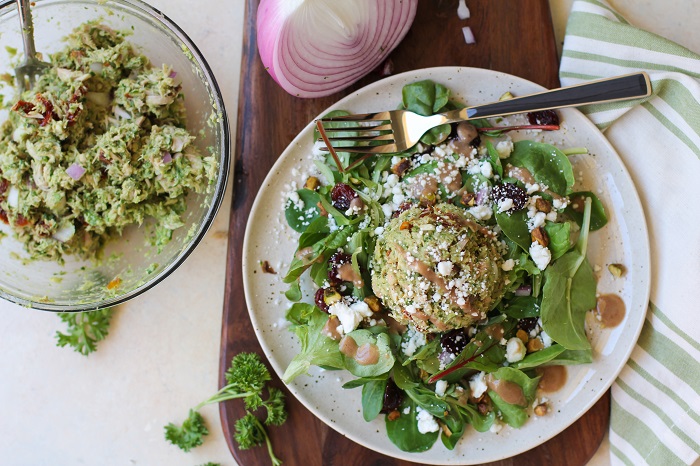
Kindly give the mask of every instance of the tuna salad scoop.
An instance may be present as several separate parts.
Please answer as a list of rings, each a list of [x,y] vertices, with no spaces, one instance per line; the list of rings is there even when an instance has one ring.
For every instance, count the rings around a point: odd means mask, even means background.
[[[503,261],[500,242],[492,231],[476,222],[472,216],[459,207],[444,203],[429,207],[411,207],[390,222],[376,244],[372,266],[372,287],[375,293],[391,311],[393,317],[402,324],[413,324],[417,330],[425,333],[439,332],[466,327],[486,317],[486,313],[498,303],[503,296],[505,275],[501,268]]]

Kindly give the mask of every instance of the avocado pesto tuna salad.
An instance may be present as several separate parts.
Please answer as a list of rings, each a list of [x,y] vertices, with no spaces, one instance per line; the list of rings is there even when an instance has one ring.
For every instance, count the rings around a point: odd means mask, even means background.
[[[325,370],[347,370],[353,377],[342,388],[362,390],[360,413],[367,422],[383,417],[389,439],[402,451],[426,452],[439,440],[452,450],[468,430],[499,432],[505,424],[518,429],[532,416],[547,416],[553,409],[546,395],[562,386],[566,379],[566,365],[591,363],[592,349],[585,328],[586,315],[596,307],[596,279],[586,256],[589,234],[607,223],[604,207],[594,193],[574,190],[576,180],[570,156],[588,157],[585,148],[558,147],[542,142],[542,131],[560,130],[559,114],[552,110],[505,118],[476,120],[434,128],[423,136],[420,143],[403,154],[371,155],[326,152],[317,143],[309,167],[297,167],[284,195],[287,224],[299,234],[298,245],[283,279],[289,286],[286,296],[292,303],[285,316],[301,345],[282,377],[286,384],[317,366]],[[426,116],[465,105],[450,99],[450,89],[431,81],[419,81],[403,87],[401,107]],[[336,120],[332,125],[353,137],[351,123]],[[327,116],[349,114],[336,110]]]
[[[10,225],[15,237],[23,243],[30,258],[64,262],[64,255],[74,255],[81,259],[98,259],[106,243],[131,225],[141,225],[148,217],[156,220],[151,242],[159,247],[169,241],[174,230],[184,225],[181,216],[186,209],[186,197],[189,192],[204,192],[214,180],[218,166],[215,156],[201,154],[194,144],[195,137],[186,130],[184,101],[176,72],[166,65],[155,67],[126,40],[128,33],[116,31],[96,21],[80,25],[65,40],[65,48],[50,56],[51,67],[38,79],[33,89],[25,91],[10,105],[9,118],[0,125],[0,221]]]

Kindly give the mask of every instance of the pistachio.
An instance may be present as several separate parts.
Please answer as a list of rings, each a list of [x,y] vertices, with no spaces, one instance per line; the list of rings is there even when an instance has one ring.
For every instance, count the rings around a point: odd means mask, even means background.
[[[527,352],[530,353],[536,352],[543,349],[544,347],[542,340],[539,338],[533,338],[528,341],[526,346],[527,348]]]
[[[543,416],[547,414],[548,410],[548,409],[547,405],[543,403],[538,405],[534,408],[534,413],[538,416]]]
[[[313,191],[317,190],[320,186],[320,182],[317,177],[311,176],[306,180],[304,187],[306,187],[305,188]]]
[[[368,296],[364,298],[364,301],[372,311],[373,312],[381,312],[383,308],[381,303],[379,299],[375,296]]]
[[[338,291],[331,287],[324,289],[323,301],[326,305],[330,306],[340,301],[342,297]]]
[[[411,163],[409,158],[403,158],[398,162],[392,166],[392,173],[400,177],[401,177],[411,168]]]
[[[531,237],[533,242],[538,242],[541,246],[546,247],[549,245],[549,238],[544,228],[540,226],[534,229],[531,233]]]
[[[552,206],[550,202],[544,198],[538,197],[535,202],[535,206],[537,210],[542,212],[547,213],[551,212],[552,208]]]
[[[529,337],[528,333],[521,329],[519,329],[516,333],[516,337],[520,339],[523,343],[528,343]]]
[[[608,267],[609,272],[615,277],[618,278],[622,277],[626,272],[626,268],[624,265],[615,263],[613,264],[609,264]]]

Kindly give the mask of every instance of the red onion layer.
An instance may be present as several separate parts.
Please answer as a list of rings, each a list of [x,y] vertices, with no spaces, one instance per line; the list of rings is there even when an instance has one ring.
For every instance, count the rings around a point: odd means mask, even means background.
[[[261,0],[257,16],[257,37],[259,54],[264,65],[274,80],[287,92],[298,97],[310,98],[330,95],[352,84],[377,67],[405,36],[415,17],[418,0]]]

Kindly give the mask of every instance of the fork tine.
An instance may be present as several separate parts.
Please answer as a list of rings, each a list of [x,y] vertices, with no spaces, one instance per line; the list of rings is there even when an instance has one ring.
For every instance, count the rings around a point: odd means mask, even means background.
[[[394,144],[382,144],[384,145],[368,146],[333,146],[334,151],[343,152],[359,153],[370,154],[375,154],[394,153],[399,152],[397,146]],[[326,151],[330,150],[326,147],[321,147],[320,150]]]
[[[373,136],[348,136],[328,137],[328,141],[355,141],[364,142],[383,141],[387,141],[394,142],[395,138],[393,133],[385,134]],[[317,141],[324,141],[324,138],[318,138]]]
[[[352,131],[359,132],[385,131],[391,131],[392,129],[391,124],[384,124],[380,125],[370,126],[344,127],[324,127],[324,131],[327,133],[334,132],[348,132]]]
[[[354,114],[342,116],[336,116],[328,118],[323,118],[319,120],[323,122],[344,121],[377,121],[390,120],[390,111],[383,111],[383,112],[360,114]]]

